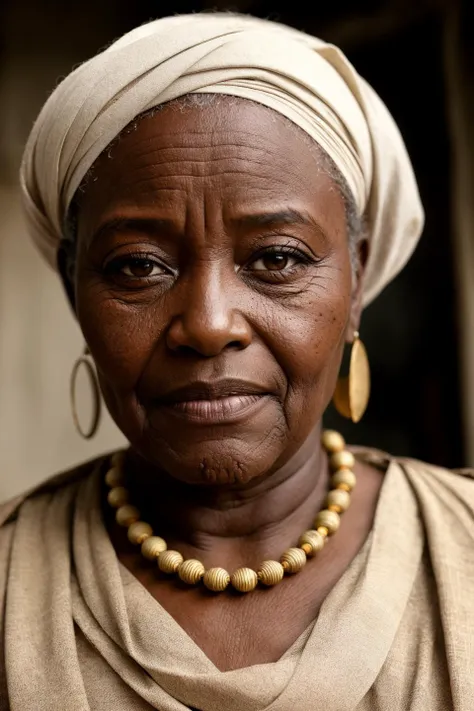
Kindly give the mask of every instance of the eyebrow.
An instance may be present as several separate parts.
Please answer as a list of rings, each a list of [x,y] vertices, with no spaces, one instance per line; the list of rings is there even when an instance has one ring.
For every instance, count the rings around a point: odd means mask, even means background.
[[[325,235],[324,231],[321,226],[309,213],[292,208],[286,209],[274,212],[267,212],[245,215],[233,219],[232,222],[246,226],[263,226],[275,224],[282,225],[298,224],[311,227],[319,232],[323,235]]]
[[[282,210],[250,214],[232,218],[231,222],[239,226],[258,227],[273,225],[286,225],[297,224],[311,227],[324,237],[326,237],[325,232],[321,226],[309,213],[292,208]],[[110,232],[137,231],[151,233],[164,230],[169,234],[179,235],[176,222],[172,219],[166,218],[116,217],[103,222],[94,233],[92,237],[93,241]]]
[[[110,232],[119,232],[136,231],[150,233],[156,232],[158,230],[165,230],[169,233],[177,233],[177,228],[176,224],[172,219],[166,218],[149,218],[127,217],[117,217],[103,221],[92,235],[92,242]]]

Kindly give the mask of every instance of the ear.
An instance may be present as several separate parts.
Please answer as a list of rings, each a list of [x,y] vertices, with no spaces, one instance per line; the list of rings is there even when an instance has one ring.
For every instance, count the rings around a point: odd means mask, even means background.
[[[75,271],[76,263],[75,244],[69,239],[62,239],[57,254],[57,265],[66,294],[70,305],[75,315],[76,312],[75,285]]]
[[[359,331],[361,317],[363,305],[362,303],[363,297],[363,285],[365,268],[367,263],[369,252],[369,245],[367,239],[362,239],[357,243],[356,264],[355,272],[353,278],[353,287],[351,303],[351,309],[346,340],[351,343],[354,339],[354,333]]]

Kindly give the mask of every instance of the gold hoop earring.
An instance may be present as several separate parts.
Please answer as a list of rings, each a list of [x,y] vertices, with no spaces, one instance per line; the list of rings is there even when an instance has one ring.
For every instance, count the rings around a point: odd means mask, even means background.
[[[336,386],[335,392],[333,398],[333,402],[336,409],[340,414],[356,423],[360,421],[367,407],[370,395],[370,370],[368,358],[366,350],[362,342],[359,337],[359,333],[355,331],[350,357],[349,372],[347,377],[339,377]]]
[[[72,415],[75,427],[79,434],[85,439],[91,439],[95,434],[98,428],[101,414],[101,395],[98,380],[93,366],[88,358],[90,352],[86,345],[83,355],[76,360],[71,373],[70,384],[70,394]],[[93,400],[93,411],[90,426],[88,430],[84,430],[80,423],[77,410],[76,395],[76,385],[77,375],[81,366],[84,366],[90,382]]]

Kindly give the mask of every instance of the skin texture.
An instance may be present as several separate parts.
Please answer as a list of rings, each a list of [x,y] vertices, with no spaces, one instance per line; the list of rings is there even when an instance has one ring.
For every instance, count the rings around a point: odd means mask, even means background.
[[[93,178],[78,199],[77,253],[73,259],[65,245],[58,256],[64,282],[96,365],[104,399],[115,421],[132,445],[126,468],[133,499],[156,531],[187,557],[198,557],[206,567],[221,565],[231,571],[242,565],[257,567],[264,558],[277,558],[310,526],[327,489],[327,460],[319,445],[320,419],[334,391],[345,341],[351,341],[359,324],[362,264],[353,280],[343,201],[318,152],[280,117],[250,101],[181,110],[171,106],[141,121],[94,164]],[[227,594],[218,598],[159,579],[110,521],[111,536],[120,558],[222,670],[278,659],[316,615],[322,600],[360,548],[371,526],[381,475],[358,464],[359,486],[340,531],[324,552],[299,575],[268,592],[257,592],[246,598]],[[226,378],[245,382],[240,396],[249,407],[212,424],[169,405],[168,394],[197,381],[210,387]],[[268,608],[282,620],[278,630],[268,627]]]

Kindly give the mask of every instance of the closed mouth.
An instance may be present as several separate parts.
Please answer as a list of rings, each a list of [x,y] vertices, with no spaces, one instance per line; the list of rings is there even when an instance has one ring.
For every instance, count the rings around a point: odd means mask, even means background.
[[[269,395],[269,391],[256,384],[245,381],[227,380],[194,383],[172,390],[155,401],[160,408],[165,408],[167,412],[172,413],[181,418],[198,423],[209,424],[229,423],[238,419],[260,404]]]
[[[157,398],[157,402],[162,405],[174,405],[180,403],[196,401],[215,401],[221,399],[243,396],[261,395],[268,394],[268,390],[257,384],[242,380],[228,379],[223,380],[211,381],[206,382],[202,381],[196,382],[170,390]]]

